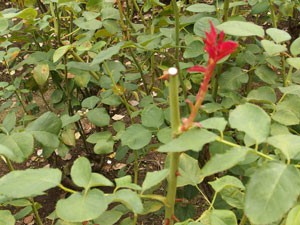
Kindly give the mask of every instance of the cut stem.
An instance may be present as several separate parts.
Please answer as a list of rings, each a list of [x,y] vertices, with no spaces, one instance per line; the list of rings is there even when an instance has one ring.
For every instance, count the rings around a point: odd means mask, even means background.
[[[169,225],[173,225],[175,221],[173,220],[174,216],[174,211],[176,198],[177,184],[177,174],[179,166],[179,161],[180,153],[178,152],[173,152],[168,154],[168,156],[170,160],[170,167],[169,165],[170,172],[167,181],[168,181],[167,194],[166,198],[167,200],[167,205],[165,211],[165,221],[169,221]],[[173,74],[170,78],[169,88],[170,104],[171,122],[172,134],[173,138],[177,137],[179,128],[180,126],[180,116],[178,98],[178,76]]]

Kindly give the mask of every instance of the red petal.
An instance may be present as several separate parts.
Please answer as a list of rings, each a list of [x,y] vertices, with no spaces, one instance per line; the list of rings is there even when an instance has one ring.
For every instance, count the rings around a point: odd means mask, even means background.
[[[210,32],[205,32],[206,35],[206,39],[205,37],[204,41],[206,44],[207,45],[215,45],[217,38],[217,33],[215,28],[212,22],[210,21],[209,20],[210,24],[210,28],[211,28]]]
[[[187,70],[189,72],[195,72],[204,73],[206,70],[207,69],[203,66],[196,65],[192,67]]]
[[[219,60],[230,54],[235,51],[238,46],[239,45],[235,42],[231,41],[227,41],[218,46],[218,51],[217,60]]]
[[[215,46],[205,45],[205,50],[209,55],[210,58],[215,58],[217,53],[216,48]]]
[[[219,35],[218,45],[222,44],[224,39],[225,34],[224,33],[222,30]]]
[[[211,27],[210,36],[212,39],[212,40],[216,41],[217,35],[217,34],[214,24],[213,25],[212,21],[209,21]]]

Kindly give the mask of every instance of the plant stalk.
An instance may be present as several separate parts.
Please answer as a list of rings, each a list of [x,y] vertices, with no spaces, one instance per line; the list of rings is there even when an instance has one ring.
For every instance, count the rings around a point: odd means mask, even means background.
[[[131,48],[129,48],[130,55],[132,56],[133,60],[137,67],[137,68],[139,71],[141,75],[141,77],[145,91],[148,96],[149,94],[150,93],[148,88],[147,85],[146,80],[145,80],[143,71],[140,65],[133,52]]]
[[[285,87],[289,86],[292,74],[293,68],[291,65],[289,68],[288,74],[285,76],[284,77],[284,87]]]
[[[229,8],[230,0],[224,0],[223,11],[223,22],[226,22],[228,20]]]
[[[273,0],[269,0],[270,9],[271,13],[271,17],[273,28],[277,28],[277,22],[275,9],[274,5],[274,1]]]
[[[240,225],[245,225],[247,221],[247,218],[245,214],[243,214],[242,218],[239,224]]]
[[[138,184],[138,179],[139,175],[138,170],[139,170],[138,155],[137,151],[134,150],[133,152],[134,154],[134,183],[137,184]]]
[[[174,214],[174,210],[176,197],[177,185],[177,181],[179,162],[180,152],[175,152],[173,153],[169,153],[170,165],[169,167],[170,171],[167,181],[168,181],[167,194],[166,198],[167,200],[167,205],[165,211],[165,224],[173,225],[175,221],[173,220]],[[173,138],[177,137],[180,124],[180,117],[178,97],[178,75],[170,76],[169,83],[170,108],[171,118],[171,124],[172,134]]]
[[[35,218],[37,225],[43,225],[43,223],[38,212],[38,210],[35,203],[33,199],[27,199],[30,200],[33,212],[35,216]]]

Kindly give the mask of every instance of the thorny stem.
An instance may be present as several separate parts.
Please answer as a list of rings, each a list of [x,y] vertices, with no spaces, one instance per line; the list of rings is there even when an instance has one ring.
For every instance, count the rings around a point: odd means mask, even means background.
[[[174,223],[174,219],[173,221],[175,202],[176,198],[177,176],[176,172],[177,173],[179,165],[179,161],[180,153],[178,152],[173,152],[168,154],[168,156],[170,159],[170,163],[169,167],[170,171],[168,178],[167,197],[166,195],[167,201],[168,206],[167,204],[165,211],[165,222],[169,221],[169,225],[173,225]],[[173,74],[170,76],[169,83],[170,108],[171,120],[172,135],[174,139],[178,134],[178,130],[180,126],[180,116],[178,98],[178,76]]]

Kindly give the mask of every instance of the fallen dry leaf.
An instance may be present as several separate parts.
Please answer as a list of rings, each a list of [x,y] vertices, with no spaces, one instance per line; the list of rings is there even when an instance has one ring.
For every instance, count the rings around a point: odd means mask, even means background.
[[[23,219],[23,223],[26,224],[34,224],[31,222],[35,222],[33,220],[33,215],[32,214],[28,216]]]

